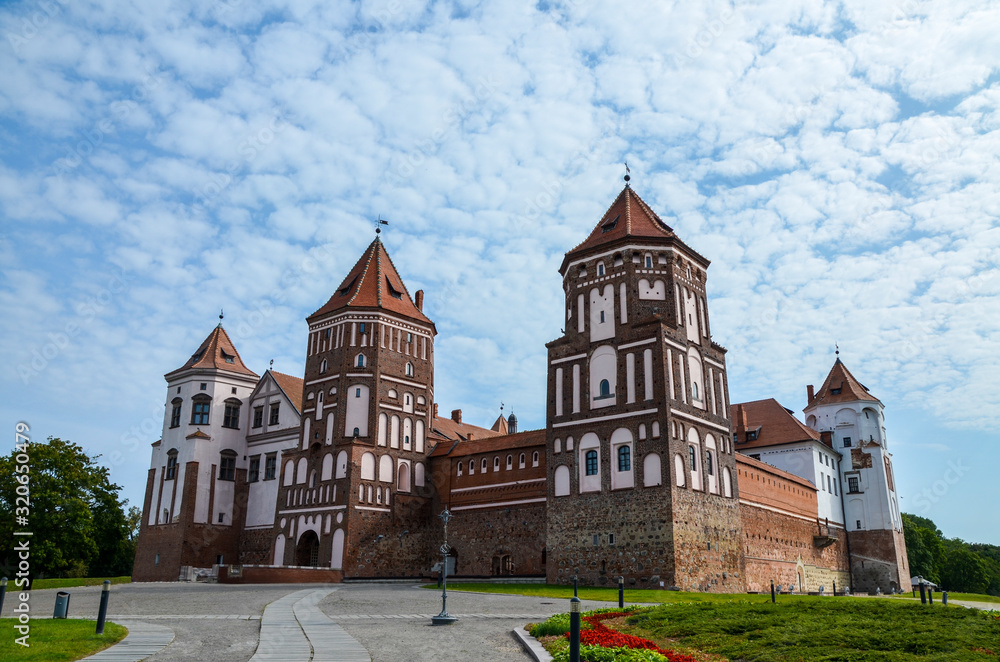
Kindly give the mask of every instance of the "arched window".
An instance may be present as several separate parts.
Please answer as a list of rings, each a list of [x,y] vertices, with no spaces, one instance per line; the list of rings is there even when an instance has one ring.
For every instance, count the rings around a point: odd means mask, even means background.
[[[691,386],[692,388],[692,395],[693,399],[698,400],[700,400],[699,393],[698,385],[697,382],[692,382]]]
[[[495,456],[493,464],[493,469],[495,472],[500,470],[500,460],[499,456]]]
[[[471,475],[475,474],[475,461],[470,459],[469,464],[469,474]]]
[[[413,377],[414,375],[414,368],[412,363],[408,362],[405,367],[405,372],[406,376]]]
[[[208,425],[211,401],[211,398],[206,395],[200,394],[192,397],[193,403],[191,424],[196,425]]]
[[[175,397],[171,402],[172,408],[170,423],[170,428],[175,428],[180,426],[181,416],[181,409],[183,400],[179,397]]]
[[[509,454],[506,458],[506,470],[511,470],[513,467],[513,456]]]
[[[463,468],[464,464],[460,461],[457,465],[457,476],[460,476],[459,477],[463,476]]]
[[[224,480],[231,481],[235,480],[235,473],[237,453],[230,449],[226,449],[220,452],[219,479]]]
[[[519,457],[519,468],[521,469],[525,468],[525,454],[521,453]]]
[[[605,267],[603,263],[604,262],[598,262],[597,267],[597,274],[599,277],[605,275]]]
[[[697,471],[697,455],[694,447],[689,445],[689,453],[690,467],[691,471]]]
[[[176,477],[178,451],[175,449],[171,449],[167,454],[167,460],[165,480],[174,480]]]
[[[486,473],[488,467],[487,460],[486,458],[482,458],[480,467],[482,473]]]
[[[320,366],[320,373],[325,373],[327,370],[328,363],[326,359],[323,359]]]
[[[365,357],[363,354],[359,354],[356,359],[356,367],[361,368],[365,367]]]
[[[585,453],[585,475],[590,476],[597,475],[598,471],[598,452],[595,450],[590,450]]]
[[[532,456],[532,467],[538,467],[539,465],[539,452],[535,451]]]
[[[710,476],[714,474],[713,461],[713,457],[711,451],[706,451],[706,474]]]
[[[648,270],[649,269],[653,268],[653,260],[652,255],[647,253],[645,256],[645,266]]]
[[[618,468],[618,472],[626,472],[631,471],[631,450],[629,446],[625,445],[619,447],[617,452]]]
[[[603,398],[610,397],[610,383],[608,379],[604,379],[600,381],[599,390],[599,397]]]

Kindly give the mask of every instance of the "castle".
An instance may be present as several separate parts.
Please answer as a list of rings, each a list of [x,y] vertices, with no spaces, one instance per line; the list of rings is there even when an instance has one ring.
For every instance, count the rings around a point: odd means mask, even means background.
[[[560,268],[565,296],[565,330],[548,345],[546,427],[519,433],[513,414],[486,428],[463,422],[461,409],[442,417],[434,398],[434,324],[423,312],[424,292],[411,295],[377,236],[326,303],[309,317],[302,379],[267,369],[261,377],[247,367],[220,323],[181,367],[168,373],[163,438],[153,443],[133,580],[176,580],[186,568],[217,566],[220,581],[337,581],[368,578],[429,577],[442,541],[441,510],[450,509],[448,573],[466,577],[533,576],[555,583],[608,584],[623,576],[629,586],[721,592],[764,591],[773,583],[800,592],[849,587],[856,591],[910,590],[909,570],[881,403],[837,359],[818,392],[809,385],[804,424],[774,399],[734,404],[729,401],[725,348],[712,339],[706,288],[709,261],[683,242],[627,183],[586,239],[566,254]]]

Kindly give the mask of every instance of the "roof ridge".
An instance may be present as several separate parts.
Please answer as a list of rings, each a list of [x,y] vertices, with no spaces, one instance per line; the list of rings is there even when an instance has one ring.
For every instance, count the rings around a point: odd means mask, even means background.
[[[376,269],[377,277],[377,303],[380,308],[383,304],[382,295],[382,283],[383,277],[381,261],[381,257],[382,253],[381,249],[381,242],[377,236],[374,242],[378,245],[375,248]]]
[[[626,236],[630,236],[632,233],[630,200],[631,196],[628,194],[631,190],[630,187],[627,183],[623,192],[625,196]]]
[[[371,250],[373,246],[377,241],[377,238],[369,247],[366,251],[368,258],[362,271],[358,278],[357,284],[358,286],[348,301],[346,305],[350,305],[359,294],[366,275],[371,262],[372,254],[373,254]],[[381,305],[381,300],[378,301]],[[349,284],[353,286],[353,283]]]

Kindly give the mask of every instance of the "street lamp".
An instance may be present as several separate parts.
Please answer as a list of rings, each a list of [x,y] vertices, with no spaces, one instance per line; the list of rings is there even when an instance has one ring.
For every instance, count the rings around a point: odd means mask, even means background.
[[[447,508],[438,516],[444,523],[444,542],[440,548],[443,563],[442,570],[442,612],[436,616],[432,617],[432,625],[447,625],[456,622],[457,618],[448,614],[446,606],[447,596],[447,582],[448,556],[451,549],[447,542],[447,527],[448,523],[453,516]]]

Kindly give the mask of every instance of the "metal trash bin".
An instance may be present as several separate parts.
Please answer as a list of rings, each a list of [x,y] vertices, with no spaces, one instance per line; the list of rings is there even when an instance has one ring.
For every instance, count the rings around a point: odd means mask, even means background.
[[[56,595],[56,599],[53,618],[67,619],[68,615],[68,611],[70,598],[70,592],[60,591]]]

